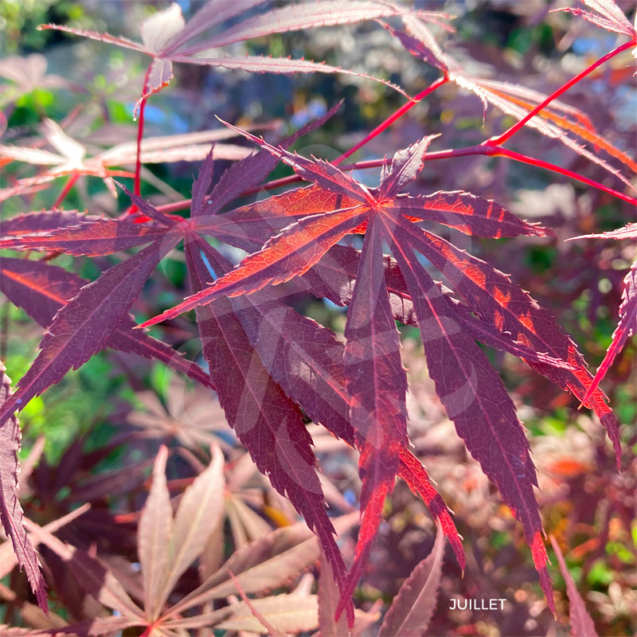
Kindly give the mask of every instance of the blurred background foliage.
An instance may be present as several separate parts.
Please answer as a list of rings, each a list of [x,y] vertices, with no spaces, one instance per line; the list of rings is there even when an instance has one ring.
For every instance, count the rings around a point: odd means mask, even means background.
[[[542,489],[538,496],[546,531],[556,536],[601,635],[629,635],[637,631],[635,480],[637,393],[634,341],[619,356],[603,385],[625,429],[626,472],[617,475],[604,431],[574,401],[511,357],[489,352],[512,392],[533,447]],[[461,189],[496,199],[524,218],[552,227],[557,237],[483,241],[445,230],[455,243],[507,272],[560,320],[594,369],[601,362],[616,324],[623,275],[635,254],[635,246],[624,242],[563,241],[572,236],[617,228],[636,219],[629,205],[548,172],[498,159],[471,157],[427,165],[412,192]],[[447,560],[441,600],[430,630],[431,635],[566,635],[564,583],[555,567],[551,570],[561,597],[557,624],[546,610],[520,528],[454,433],[427,377],[416,330],[404,329],[404,353],[412,384],[410,426],[416,449],[453,511],[470,560],[463,580],[454,561]],[[36,31],[37,25],[50,22],[138,38],[139,23],[167,2],[127,0],[4,0],[0,5],[0,52],[2,57],[44,55],[48,74],[62,79],[51,87],[20,85],[3,79],[0,103],[6,119],[2,144],[12,144],[35,134],[44,117],[63,123],[67,132],[94,152],[135,137],[132,108],[140,92],[146,62],[141,55],[53,31]],[[332,159],[355,143],[403,103],[404,98],[377,83],[335,75],[275,76],[178,65],[172,87],[151,98],[146,109],[146,137],[219,128],[215,115],[239,125],[277,122],[279,136],[304,124],[341,99],[346,100],[338,115],[294,147],[298,152]],[[456,59],[492,78],[549,92],[615,46],[613,35],[550,9],[562,4],[540,0],[431,0],[414,4],[456,15],[454,36],[438,33]],[[158,442],[173,439],[167,432],[129,440],[122,448],[113,439],[133,430],[130,415],[147,409],[138,397],[148,391],[168,409],[177,380],[160,365],[143,365],[111,352],[97,355],[22,411],[24,459],[43,435],[46,461],[53,468],[80,439],[85,452],[112,443],[100,464],[85,473],[116,470],[134,459],[153,457]],[[415,95],[437,78],[436,71],[413,58],[377,24],[365,23],[355,27],[320,29],[263,38],[231,46],[232,53],[303,56],[388,79]],[[424,135],[442,133],[441,148],[472,145],[505,129],[513,121],[490,108],[484,117],[480,100],[449,86],[438,91],[352,157],[355,161],[389,155]],[[403,484],[392,498],[365,582],[357,593],[364,608],[379,599],[388,604],[401,582],[431,546],[432,521]],[[563,100],[585,111],[602,134],[634,156],[637,127],[637,87],[622,58],[569,91]],[[0,355],[15,383],[28,368],[43,331],[4,298],[0,313]],[[184,294],[183,256],[174,252],[160,267],[135,310],[138,318],[151,316],[176,303]],[[189,197],[197,163],[148,165],[142,194],[156,204]],[[556,142],[525,129],[510,146],[603,181],[604,173]],[[358,489],[354,454],[317,437],[322,470],[351,505]],[[66,197],[64,207],[111,215],[127,206],[124,195],[114,200],[100,179],[85,177]],[[3,202],[1,218],[32,210],[50,209],[65,184],[59,179],[45,191]],[[298,310],[341,332],[345,317],[337,307],[305,297],[294,300]],[[510,604],[499,612],[448,611],[450,597],[506,597]],[[183,318],[182,329],[160,335],[189,357],[202,359],[191,320]],[[92,280],[110,260],[59,258],[54,262]],[[45,499],[34,490],[25,505],[27,516],[47,522]],[[262,506],[250,505],[268,525],[277,525],[271,494],[264,486]],[[3,167],[1,186],[33,173],[16,163]],[[356,171],[355,178],[376,185],[378,172]],[[200,3],[180,0],[185,15],[190,15]],[[171,422],[175,433],[189,419],[182,414]],[[290,174],[279,165],[272,178]],[[233,437],[225,430],[220,438],[233,445]],[[104,508],[117,505],[105,495]],[[633,1],[618,2],[628,12]],[[182,396],[193,390],[182,383]],[[136,511],[137,495],[128,504]]]

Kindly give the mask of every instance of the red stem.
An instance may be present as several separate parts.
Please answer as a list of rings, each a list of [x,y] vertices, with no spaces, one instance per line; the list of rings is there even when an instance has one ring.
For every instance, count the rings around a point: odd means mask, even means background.
[[[53,205],[54,209],[58,208],[62,203],[70,191],[77,181],[79,177],[79,173],[73,173],[70,177],[56,200]]]
[[[449,80],[447,75],[437,80],[426,89],[414,97],[413,101],[406,103],[392,114],[372,131],[362,140],[340,156],[331,163],[336,166],[340,164],[345,159],[353,154],[386,129],[393,123],[401,117],[418,103],[441,86],[445,85]]]
[[[583,71],[556,90],[532,110],[524,117],[499,136],[487,140],[483,144],[487,146],[500,146],[508,140],[522,128],[536,115],[554,100],[564,93],[570,88],[607,61],[620,53],[633,47],[637,42],[631,41],[620,46],[598,60]]]
[[[484,145],[433,152],[426,155],[426,160],[430,161],[460,157],[481,155],[486,156],[501,156],[555,172],[579,181],[616,197],[633,205],[637,206],[637,200],[609,187],[559,166],[499,147],[492,147]],[[286,177],[271,181],[243,192],[241,196],[246,196],[263,191],[267,191],[299,182],[303,180],[296,174]],[[342,166],[341,170],[348,171],[358,169],[378,168],[391,161],[384,159],[376,159],[358,162]],[[157,207],[159,211],[167,214],[189,208],[192,199],[186,199],[181,201]]]
[[[579,174],[544,161],[526,156],[503,148],[497,148],[497,152],[488,154],[495,156],[504,156],[514,160],[532,165],[553,171],[579,181],[616,197],[637,207],[637,199],[631,197],[611,188],[607,187],[600,183]]]
[[[146,102],[149,95],[148,93],[147,95],[149,78],[152,65],[149,66],[145,75],[141,98],[140,101],[138,123],[136,158],[136,164],[134,184],[134,193],[139,196],[141,193],[141,149],[144,127],[144,117]],[[128,214],[134,214],[137,210],[137,206],[133,204],[128,211]]]

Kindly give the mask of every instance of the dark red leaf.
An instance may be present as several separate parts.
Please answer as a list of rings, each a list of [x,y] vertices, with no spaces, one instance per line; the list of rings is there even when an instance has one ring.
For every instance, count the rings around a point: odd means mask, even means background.
[[[339,306],[344,306],[350,303],[361,254],[353,248],[336,245],[331,248],[318,263],[300,278],[308,285],[310,291],[320,298],[326,297]],[[476,340],[502,351],[505,351],[525,360],[560,367],[571,370],[575,369],[570,363],[547,355],[513,339],[510,333],[501,331],[496,326],[474,316],[469,308],[452,297],[449,297],[457,310],[457,318]],[[407,325],[418,325],[415,313],[404,279],[395,261],[388,256],[384,256],[385,279],[390,295],[390,301],[395,319]],[[449,290],[445,290],[441,287],[444,293],[449,295]]]
[[[418,142],[407,148],[399,151],[395,154],[389,167],[384,166],[381,173],[381,182],[379,190],[379,199],[382,200],[394,197],[400,193],[406,185],[415,179],[421,171],[423,167],[425,159],[425,153],[430,143],[436,136],[423,137],[419,142]]]
[[[422,463],[408,449],[402,449],[400,455],[399,475],[407,484],[415,495],[419,496],[424,501],[435,520],[439,522],[444,534],[450,542],[463,573],[466,567],[466,559],[460,536],[457,531],[449,509],[440,495],[436,492]]]
[[[619,322],[613,334],[612,341],[602,362],[599,367],[591,384],[588,388],[582,402],[587,403],[598,389],[600,383],[613,363],[615,358],[623,348],[629,338],[637,333],[637,262],[635,262],[628,272],[624,280],[624,289],[619,310]]]
[[[597,637],[595,626],[591,618],[586,609],[585,603],[578,591],[575,583],[568,569],[559,545],[555,539],[551,534],[550,538],[552,545],[557,557],[561,573],[566,583],[566,588],[570,606],[569,615],[571,626],[571,637]]]
[[[328,162],[315,158],[311,160],[294,153],[290,153],[283,148],[270,145],[261,138],[255,136],[248,132],[220,120],[227,127],[257,144],[285,163],[293,168],[296,173],[306,181],[313,181],[319,186],[327,190],[346,197],[355,199],[364,204],[373,204],[374,200],[366,187],[358,183],[350,176]]]
[[[305,413],[315,422],[323,425],[336,436],[355,446],[355,433],[349,420],[349,402],[343,363],[344,346],[334,337],[333,333],[310,319],[299,314],[289,307],[271,298],[264,292],[233,300],[233,304],[252,345],[259,354],[262,361],[274,379],[291,399],[302,407]],[[399,475],[406,481],[414,493],[422,498],[435,519],[439,520],[454,549],[463,570],[466,564],[461,543],[448,509],[431,484],[423,465],[406,449],[401,449]]]
[[[104,346],[108,338],[123,320],[146,280],[161,258],[176,246],[180,238],[178,235],[167,235],[163,241],[150,245],[132,257],[107,270],[98,280],[83,287],[80,293],[59,311],[40,345],[40,353],[26,374],[19,382],[15,393],[0,409],[0,423],[4,422],[14,411],[22,409],[30,400],[61,380],[67,372],[78,368]]]
[[[528,364],[563,389],[571,391],[581,402],[592,382],[592,377],[583,358],[572,341],[561,329],[550,314],[542,308],[523,290],[508,277],[485,262],[462,251],[443,239],[421,229],[424,240],[418,248],[447,278],[469,307],[484,321],[495,326],[500,332],[509,332],[512,338],[538,351],[568,363],[571,368],[561,368],[528,360]],[[621,463],[621,447],[619,436],[618,422],[600,389],[595,391],[585,406],[591,406],[608,432],[614,446],[618,467]]]
[[[17,417],[13,416],[0,426],[0,519],[7,537],[11,539],[20,568],[25,570],[30,585],[37,598],[39,606],[43,611],[48,613],[48,607],[46,593],[46,585],[41,570],[41,566],[35,550],[23,526],[23,512],[18,499],[18,476],[19,468],[18,453],[20,448],[21,436],[20,426]],[[0,360],[0,408],[11,396],[11,382],[6,373],[4,365]]]
[[[239,161],[224,172],[214,190],[214,196],[203,205],[193,205],[191,214],[193,218],[201,216],[209,217],[216,214],[228,203],[244,192],[260,183],[277,165],[278,159],[266,150],[262,150]],[[287,148],[299,138],[320,127],[334,115],[342,104],[342,100],[329,109],[322,117],[313,120],[279,143],[280,147]],[[207,175],[200,174],[198,180],[205,184],[206,191],[210,186]],[[272,234],[268,234],[256,248],[257,250]],[[205,223],[203,219],[197,220]]]
[[[414,221],[419,220],[441,223],[469,235],[492,238],[511,237],[522,235],[546,236],[554,233],[538,225],[521,220],[503,207],[493,201],[461,191],[439,192],[424,196],[398,198],[384,208],[392,212],[398,212]]]
[[[503,498],[523,525],[526,541],[533,549],[542,587],[551,606],[552,589],[546,566],[547,558],[542,542],[543,531],[533,489],[537,484],[535,469],[530,456],[530,448],[514,406],[499,376],[475,342],[456,319],[452,303],[442,293],[417,259],[413,249],[423,252],[421,231],[406,220],[399,218],[385,222],[386,238],[403,274],[415,308],[430,375],[447,413],[470,452],[480,463],[483,471],[498,488]]]
[[[173,318],[184,312],[206,304],[222,296],[236,296],[253,293],[270,284],[282,283],[304,273],[315,264],[328,249],[364,220],[365,214],[356,207],[354,215],[352,209],[345,209],[310,217],[304,218],[268,242],[261,251],[249,256],[229,273],[175,307],[141,325],[145,327]]]
[[[318,536],[339,583],[342,588],[345,575],[345,565],[334,538],[334,529],[327,513],[321,485],[315,470],[316,460],[311,448],[311,437],[304,425],[301,412],[275,383],[252,346],[230,299],[219,299],[195,310],[204,356],[209,365],[211,377],[216,386],[218,396],[227,418],[243,445],[248,449],[261,472],[268,476],[274,487],[288,498]],[[212,275],[203,259],[202,254],[222,271],[230,265],[203,240],[190,237],[186,243],[186,256],[192,291],[199,291]],[[353,607],[347,612],[353,613]]]
[[[347,341],[344,358],[347,389],[351,397],[350,419],[355,432],[357,447],[361,453],[359,464],[363,485],[360,499],[362,520],[354,563],[348,576],[348,586],[339,606],[350,596],[360,577],[380,521],[385,498],[393,489],[395,477],[398,471],[400,450],[407,445],[406,415],[405,399],[408,381],[400,358],[400,339],[392,314],[384,278],[381,229],[377,217],[372,215],[367,229],[354,293],[349,307],[345,335]]]
[[[252,252],[261,248],[273,235],[278,233],[288,226],[306,216],[315,215],[344,208],[352,208],[360,204],[357,200],[339,195],[315,186],[295,189],[230,211],[222,215],[208,216],[196,219],[194,226],[200,232],[211,235],[229,244]]]
[[[88,281],[61,268],[38,261],[0,257],[0,289],[14,305],[21,308],[42,327],[49,328],[56,314],[67,302],[78,294]],[[183,355],[164,343],[134,328],[136,324],[130,314],[124,318],[115,331],[107,340],[106,346],[127,353],[132,353],[151,360],[158,360],[177,371],[186,375],[205,386],[213,387],[208,374],[198,365],[184,358]]]
[[[2,220],[0,224],[0,237],[4,238],[17,237],[23,235],[42,233],[61,228],[78,225],[79,223],[87,218],[85,214],[74,210],[52,210],[18,215],[9,219]]]
[[[407,33],[393,29],[388,23],[381,22],[382,26],[386,28],[391,34],[399,40],[404,48],[412,55],[437,68],[445,74],[448,72],[448,67],[446,57],[433,36],[425,24],[413,17],[405,15],[402,19],[405,26],[411,35]]]
[[[0,249],[28,250],[62,252],[76,256],[82,255],[89,256],[100,256],[147,244],[156,241],[161,241],[166,234],[166,228],[155,224],[137,224],[131,221],[102,218],[85,217],[78,225],[52,230],[43,235],[17,237],[0,241]]]

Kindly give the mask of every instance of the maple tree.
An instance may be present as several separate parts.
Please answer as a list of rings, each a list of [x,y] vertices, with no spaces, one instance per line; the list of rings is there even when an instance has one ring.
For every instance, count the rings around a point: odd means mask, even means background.
[[[46,330],[33,363],[11,392],[4,368],[0,406],[0,518],[42,609],[46,609],[46,586],[30,537],[45,545],[70,567],[85,591],[122,616],[92,623],[96,635],[140,625],[147,632],[214,625],[226,630],[321,631],[332,635],[366,621],[351,601],[366,566],[397,476],[426,504],[439,529],[433,553],[409,576],[378,634],[414,634],[431,620],[446,537],[463,572],[467,561],[450,511],[409,443],[407,406],[408,378],[401,356],[400,325],[418,328],[430,377],[447,415],[465,445],[522,526],[549,609],[556,611],[542,524],[534,490],[539,485],[525,430],[509,391],[481,345],[512,354],[594,413],[611,438],[618,470],[622,464],[620,424],[599,384],[637,325],[637,272],[634,263],[626,275],[619,322],[605,359],[593,376],[575,343],[558,321],[510,276],[444,238],[441,227],[484,239],[553,236],[551,228],[522,219],[494,200],[460,190],[413,195],[402,192],[434,161],[471,156],[503,157],[560,174],[635,206],[635,158],[597,132],[587,114],[557,99],[608,60],[637,46],[637,30],[611,0],[587,0],[571,13],[629,39],[549,95],[472,75],[439,46],[428,26],[449,30],[449,16],[376,1],[308,3],[251,14],[261,1],[209,1],[186,24],[177,3],[147,19],[141,26],[141,44],[118,36],[56,25],[42,26],[140,52],[152,57],[135,110],[138,124],[137,142],[116,145],[86,159],[87,148],[49,118],[42,122],[43,138],[58,154],[34,146],[0,145],[0,162],[52,167],[0,191],[0,200],[27,195],[64,175],[70,178],[51,210],[20,214],[2,222],[0,249],[47,255],[43,259],[0,257],[0,290]],[[307,564],[323,558],[319,590],[288,624],[272,625],[269,618],[287,603],[276,596],[252,600],[245,596],[275,586],[271,580],[253,587],[247,575],[255,566],[241,549],[221,568],[210,569],[200,585],[171,607],[170,595],[194,560],[206,561],[204,550],[223,516],[223,453],[213,445],[211,465],[185,490],[174,518],[166,481],[167,450],[162,446],[154,463],[152,487],[137,521],[137,550],[143,579],[143,607],[137,604],[94,556],[58,539],[32,522],[24,522],[16,491],[19,428],[16,413],[106,347],[161,362],[216,393],[227,422],[276,492],[289,500],[318,539],[311,543],[303,534]],[[333,162],[288,151],[298,139],[339,116],[339,104],[285,139],[271,142],[235,125],[206,132],[143,139],[145,103],[173,80],[173,62],[274,73],[343,73],[390,85],[365,74],[300,59],[199,55],[243,40],[308,28],[352,24],[363,20],[377,20],[408,52],[443,75]],[[426,136],[386,158],[343,166],[343,162],[430,94],[450,82],[518,120],[501,134],[472,147],[433,151],[438,136]],[[335,522],[329,513],[307,420],[321,426],[359,452],[360,526],[352,565],[347,567],[335,535],[353,522]],[[161,260],[176,250],[183,251],[190,297],[139,325],[130,312]],[[192,199],[154,206],[141,196],[142,164],[184,160],[203,161],[192,187]],[[502,147],[526,126],[561,143],[608,174],[615,188],[566,168]],[[101,178],[116,196],[116,177],[133,178],[133,191],[120,184],[131,205],[117,218],[62,208],[71,189],[86,175]],[[143,329],[195,310],[203,367]],[[332,331],[297,311],[286,300],[301,292],[348,309],[343,342]],[[60,254],[97,259],[120,255],[92,282],[48,262]],[[191,618],[182,612],[237,593],[244,601]],[[375,188],[352,177],[351,170],[381,167],[380,182]],[[299,182],[303,185],[238,207],[239,198]],[[635,239],[635,223],[626,228],[576,239]],[[569,596],[583,631],[590,621],[570,581]],[[246,12],[248,17],[208,38],[201,35]],[[293,169],[295,175],[265,182],[280,163]],[[230,260],[227,246],[248,253],[238,264]],[[259,150],[219,141],[244,137]],[[216,160],[234,161],[218,178]],[[276,584],[302,568],[292,562]],[[362,242],[361,250],[343,241],[354,236]],[[135,165],[135,172],[112,169]]]

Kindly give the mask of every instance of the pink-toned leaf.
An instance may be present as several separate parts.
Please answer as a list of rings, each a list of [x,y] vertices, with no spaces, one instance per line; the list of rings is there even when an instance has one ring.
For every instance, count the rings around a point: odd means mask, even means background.
[[[159,600],[163,604],[183,573],[201,553],[212,530],[221,523],[224,515],[225,495],[225,483],[223,475],[223,455],[217,445],[213,445],[211,462],[207,468],[200,474],[182,496],[175,518],[168,547],[169,561]]]
[[[363,73],[332,66],[322,62],[318,62],[302,59],[264,57],[258,56],[232,57],[217,57],[213,58],[203,57],[194,57],[182,55],[172,55],[170,59],[175,62],[242,70],[250,72],[283,74],[302,73],[312,73],[316,72],[330,74],[343,74],[375,81],[399,93],[408,99],[412,99],[405,91],[393,83]]]
[[[162,51],[162,55],[169,55],[189,42],[205,31],[250,9],[263,3],[266,0],[236,0],[232,2],[228,2],[225,0],[210,0],[189,20],[185,26],[168,44]]]
[[[596,234],[583,235],[566,239],[569,241],[583,239],[614,239],[618,240],[627,239],[637,239],[637,223],[628,223],[625,227],[614,230]]]
[[[623,12],[613,0],[579,0],[596,13],[585,11],[580,8],[566,7],[561,10],[583,17],[590,22],[604,29],[626,35],[632,38],[636,38],[635,29],[628,20]]]
[[[134,50],[141,52],[149,53],[142,44],[135,42],[123,37],[116,37],[108,33],[100,33],[95,31],[75,28],[62,25],[48,24],[42,24],[37,27],[37,30],[56,30],[83,37]]]
[[[426,631],[436,606],[438,590],[441,582],[445,543],[443,530],[438,526],[436,539],[430,555],[419,563],[402,585],[386,615],[379,632],[379,637],[393,637],[397,635],[404,637],[421,637]]]
[[[537,130],[543,135],[559,140],[570,149],[594,163],[619,179],[632,190],[636,190],[630,179],[600,156],[596,149],[590,150],[568,135],[568,131],[573,132],[592,144],[605,150],[610,154],[634,170],[637,165],[631,158],[598,135],[593,133],[589,130],[551,112],[543,110],[537,116],[530,119],[526,125]],[[508,94],[504,90],[508,85],[500,83],[499,90],[494,89],[492,83],[484,83],[481,78],[475,78],[466,74],[462,69],[455,69],[448,77],[459,86],[477,95],[482,101],[485,109],[490,104],[519,120],[523,119],[535,106]]]
[[[171,536],[172,522],[172,509],[166,481],[165,468],[168,455],[167,447],[161,445],[154,464],[151,489],[141,514],[138,526],[138,551],[141,567],[144,591],[144,606],[146,614],[149,620],[155,620],[160,613],[164,602],[161,595],[169,562],[169,544]]]
[[[168,8],[157,12],[145,19],[140,28],[141,38],[144,46],[147,52],[157,55],[161,53],[168,43],[180,33],[185,28],[185,23],[180,6],[176,3],[172,3]]]
[[[41,566],[35,550],[23,526],[23,512],[17,495],[19,466],[18,456],[21,440],[21,432],[18,420],[15,416],[8,419],[0,428],[0,520],[7,536],[11,540],[20,568],[25,570],[30,585],[37,598],[39,607],[45,612],[49,612],[46,593],[46,585],[41,570]],[[7,375],[4,365],[0,360],[0,407],[11,397],[11,381]]]
[[[36,632],[30,629],[24,634],[28,637],[51,635],[53,637],[58,637],[62,635],[69,635],[73,637],[80,635],[83,637],[98,637],[105,635],[121,634],[125,629],[134,627],[143,624],[143,622],[137,621],[132,621],[123,617],[110,616],[112,617],[98,617],[84,620],[48,630],[40,630]],[[6,633],[7,637],[11,637],[11,633]]]
[[[550,539],[558,561],[561,573],[566,583],[566,588],[570,605],[569,615],[571,627],[571,637],[597,637],[595,626],[591,618],[586,609],[585,603],[578,591],[575,583],[569,571],[558,543],[551,534]]]
[[[58,165],[64,163],[64,158],[52,152],[37,148],[22,147],[14,146],[6,146],[0,146],[0,158],[6,159],[14,161],[19,161],[35,165]]]
[[[559,129],[570,132],[593,145],[595,151],[601,149],[620,161],[632,171],[637,173],[637,163],[634,159],[600,135],[595,129],[586,114],[563,103],[558,100],[554,100],[529,121],[528,125],[551,137],[558,137],[569,146],[571,142]],[[519,115],[525,115],[547,99],[547,95],[504,82],[480,79],[475,80],[478,85],[492,95],[494,100],[494,105],[502,104],[506,108],[519,110]],[[569,117],[565,117],[557,113],[564,113]],[[572,148],[578,152],[580,146]],[[508,102],[509,106],[503,103]]]
[[[303,522],[291,526],[281,528],[244,546],[233,554],[219,571],[178,602],[167,612],[166,616],[171,616],[212,600],[219,599],[238,593],[236,585],[229,577],[228,571],[232,571],[245,593],[250,594],[277,588],[288,583],[301,572],[319,560],[321,555],[320,541]],[[334,519],[334,525],[339,535],[348,532],[356,522],[357,514],[354,513]]]
[[[44,190],[48,189],[47,183],[55,179],[55,177],[48,175],[38,177],[25,180],[19,180],[16,186],[0,189],[0,203],[14,196],[26,196]]]
[[[335,615],[340,595],[339,589],[334,577],[330,564],[325,558],[324,554],[321,554],[321,561],[320,574],[318,582],[317,603],[318,601],[318,626],[321,637],[340,637],[348,634],[348,626],[345,617],[341,616],[337,622]]]
[[[237,588],[245,606],[262,627],[266,629],[267,633],[273,637],[284,637],[284,634],[277,628],[273,626],[270,622],[257,607],[247,596],[230,570],[229,575]],[[290,605],[287,609],[282,606],[276,606],[272,608],[273,604],[262,604],[264,610],[274,611],[277,617],[279,617],[289,611]],[[236,630],[237,619],[241,620],[240,616],[241,612],[241,604],[236,604],[233,610],[234,618],[234,626]],[[282,597],[288,597],[285,595],[258,600],[261,602],[273,601]],[[288,630],[297,631],[297,625],[290,625],[286,623]],[[310,611],[310,622],[314,619],[312,611]],[[293,603],[291,607],[296,609],[296,604]],[[262,632],[260,629],[255,632]],[[309,630],[315,626],[312,626]]]
[[[218,626],[221,630],[267,633],[275,637],[280,637],[285,633],[297,633],[315,630],[318,626],[318,606],[316,596],[295,596],[280,594],[275,596],[251,600],[242,602],[231,608],[233,612],[231,617],[222,621]]]
[[[297,30],[355,23],[395,15],[402,11],[397,7],[393,7],[388,3],[354,0],[345,3],[338,1],[329,0],[321,2],[308,2],[298,5],[292,5],[250,18],[228,29],[217,35],[181,50],[181,54],[189,54],[209,49],[228,45],[237,42],[263,36]]]
[[[65,133],[61,126],[49,118],[45,118],[42,124],[42,130],[47,141],[70,163],[80,165],[87,152],[85,147]]]
[[[141,154],[143,163],[153,163],[149,160],[165,161],[160,157],[167,157],[176,152],[186,153],[190,147],[198,148],[205,145],[210,151],[210,143],[224,140],[236,136],[233,132],[225,128],[182,134],[146,138],[141,141]],[[101,162],[107,166],[131,164],[136,162],[137,142],[123,142],[108,149],[98,155]],[[265,127],[273,127],[276,123]],[[251,129],[262,127],[252,126]]]
[[[137,119],[141,105],[141,100],[147,99],[151,95],[156,93],[168,86],[173,77],[173,65],[170,59],[163,58],[156,58],[152,61],[148,77],[146,90],[140,99],[136,103],[133,112],[134,119]]]

